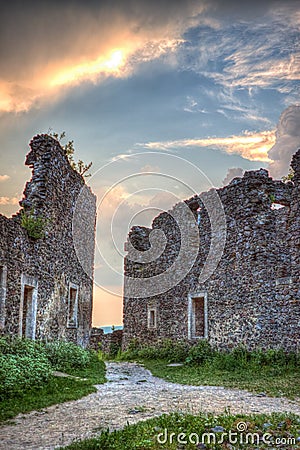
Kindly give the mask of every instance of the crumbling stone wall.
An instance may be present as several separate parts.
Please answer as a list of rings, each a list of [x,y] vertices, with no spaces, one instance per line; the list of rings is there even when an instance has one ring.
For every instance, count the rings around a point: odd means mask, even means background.
[[[101,347],[102,349],[102,342],[104,338],[105,335],[103,329],[95,327],[94,327],[91,329],[91,333],[89,343],[89,348],[90,348],[96,351],[100,350]]]
[[[212,345],[220,349],[230,349],[242,343],[249,348],[283,348],[287,350],[298,350],[300,342],[300,209],[300,149],[293,159],[292,164],[295,174],[293,181],[285,183],[271,179],[265,169],[246,172],[242,178],[236,178],[227,186],[216,191],[221,201],[226,220],[226,241],[222,256],[216,269],[206,281],[200,282],[199,277],[206,264],[213,235],[209,213],[205,206],[205,196],[210,196],[212,192],[196,196],[184,202],[195,215],[194,225],[199,229],[199,240],[196,259],[191,269],[186,273],[186,266],[194,251],[192,241],[186,256],[186,264],[182,264],[173,272],[174,286],[158,295],[147,296],[146,292],[133,292],[126,277],[155,279],[155,275],[165,272],[178,259],[182,237],[178,226],[172,217],[180,205],[176,205],[171,212],[161,214],[153,221],[151,229],[143,227],[133,227],[125,245],[128,251],[125,263],[123,347],[126,348],[132,339],[150,343],[162,338],[181,339],[196,342],[198,338],[191,331],[193,298],[202,297],[204,308],[203,337],[207,337]],[[165,249],[159,257],[150,262],[141,262],[143,253],[158,243],[150,235],[157,229],[162,230],[166,239]],[[154,310],[156,324],[149,323],[149,313]],[[183,207],[180,222],[185,220],[186,211]],[[185,274],[182,280],[180,271]],[[136,256],[139,251],[141,259]]]
[[[47,135],[37,135],[30,143],[31,149],[26,158],[25,164],[32,168],[32,178],[25,186],[24,197],[20,203],[24,211],[46,220],[45,236],[40,239],[32,239],[21,225],[21,212],[9,219],[0,214],[0,275],[2,272],[0,294],[0,322],[1,332],[5,334],[22,335],[39,339],[65,339],[83,346],[88,344],[91,325],[93,285],[93,265],[95,234],[96,198],[85,184],[83,177],[71,167],[64,151],[58,141]],[[85,256],[82,258],[81,242],[84,242]],[[85,200],[78,203],[79,196]],[[74,231],[77,237],[74,242]]]
[[[118,350],[122,347],[122,342],[123,330],[115,330],[110,333],[106,333],[100,328],[93,327],[91,331],[90,342],[89,347],[97,351],[100,350],[107,354],[116,354]]]

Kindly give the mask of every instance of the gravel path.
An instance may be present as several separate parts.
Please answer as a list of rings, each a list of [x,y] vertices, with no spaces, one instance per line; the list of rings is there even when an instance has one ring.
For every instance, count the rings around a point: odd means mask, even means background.
[[[231,413],[251,413],[292,412],[300,415],[300,404],[283,398],[260,397],[246,391],[210,386],[185,386],[168,382],[152,376],[150,372],[138,364],[132,363],[119,363],[109,362],[107,366],[107,375],[108,383],[97,386],[97,392],[81,399],[49,407],[41,411],[17,416],[14,425],[5,425],[0,428],[0,450],[51,450],[61,446],[65,446],[75,440],[90,437],[100,433],[103,428],[117,429],[125,426],[127,422],[132,423],[174,411],[183,411],[196,413],[200,411],[222,413],[226,407],[230,407]]]

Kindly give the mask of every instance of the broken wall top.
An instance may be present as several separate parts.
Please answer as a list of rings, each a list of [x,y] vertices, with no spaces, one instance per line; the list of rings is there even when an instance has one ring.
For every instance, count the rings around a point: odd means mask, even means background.
[[[283,206],[289,206],[294,196],[295,185],[300,182],[300,150],[294,155],[291,166],[294,170],[295,174],[292,182],[285,183],[280,180],[273,180],[266,169],[262,169],[251,171],[246,171],[242,177],[235,178],[225,187],[204,192],[184,201],[195,215],[195,219],[198,212],[201,215],[207,215],[205,208],[205,200],[217,192],[224,208],[224,212],[228,215],[240,220],[255,216],[261,213],[269,213],[272,203],[277,203]],[[165,225],[170,222],[169,215],[179,205],[177,204],[168,212],[162,212],[153,220],[151,228],[140,227],[136,226],[131,229],[128,238],[137,250],[147,250],[149,247],[149,236],[152,229]]]

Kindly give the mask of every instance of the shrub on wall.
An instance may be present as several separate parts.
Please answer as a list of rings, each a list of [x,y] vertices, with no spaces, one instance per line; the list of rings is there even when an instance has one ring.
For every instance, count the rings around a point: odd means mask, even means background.
[[[25,212],[23,209],[21,212],[21,225],[27,232],[29,237],[30,237],[36,240],[41,239],[45,237],[45,230],[48,223],[48,220],[44,218],[39,216],[35,216],[32,209],[30,212]]]

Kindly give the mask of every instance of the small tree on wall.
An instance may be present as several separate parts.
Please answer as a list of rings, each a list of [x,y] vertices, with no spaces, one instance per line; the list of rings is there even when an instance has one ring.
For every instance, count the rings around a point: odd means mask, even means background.
[[[49,128],[48,135],[53,137],[54,138],[59,141],[62,147],[65,151],[70,164],[72,168],[78,172],[81,175],[87,178],[91,176],[92,175],[88,172],[92,166],[92,162],[88,163],[90,164],[86,164],[81,160],[75,161],[74,156],[75,151],[74,146],[74,142],[73,140],[69,140],[65,145],[62,145],[61,142],[66,136],[66,135],[65,131],[59,134],[55,132],[51,131]]]
[[[27,232],[28,236],[35,240],[42,239],[46,236],[45,235],[46,228],[49,222],[49,220],[44,218],[44,217],[34,215],[34,210],[32,209],[26,212],[23,208],[23,210],[21,210],[21,225]]]
[[[282,177],[282,181],[285,182],[292,181],[294,177],[295,173],[293,169],[291,167],[289,170],[289,173],[286,175]]]

